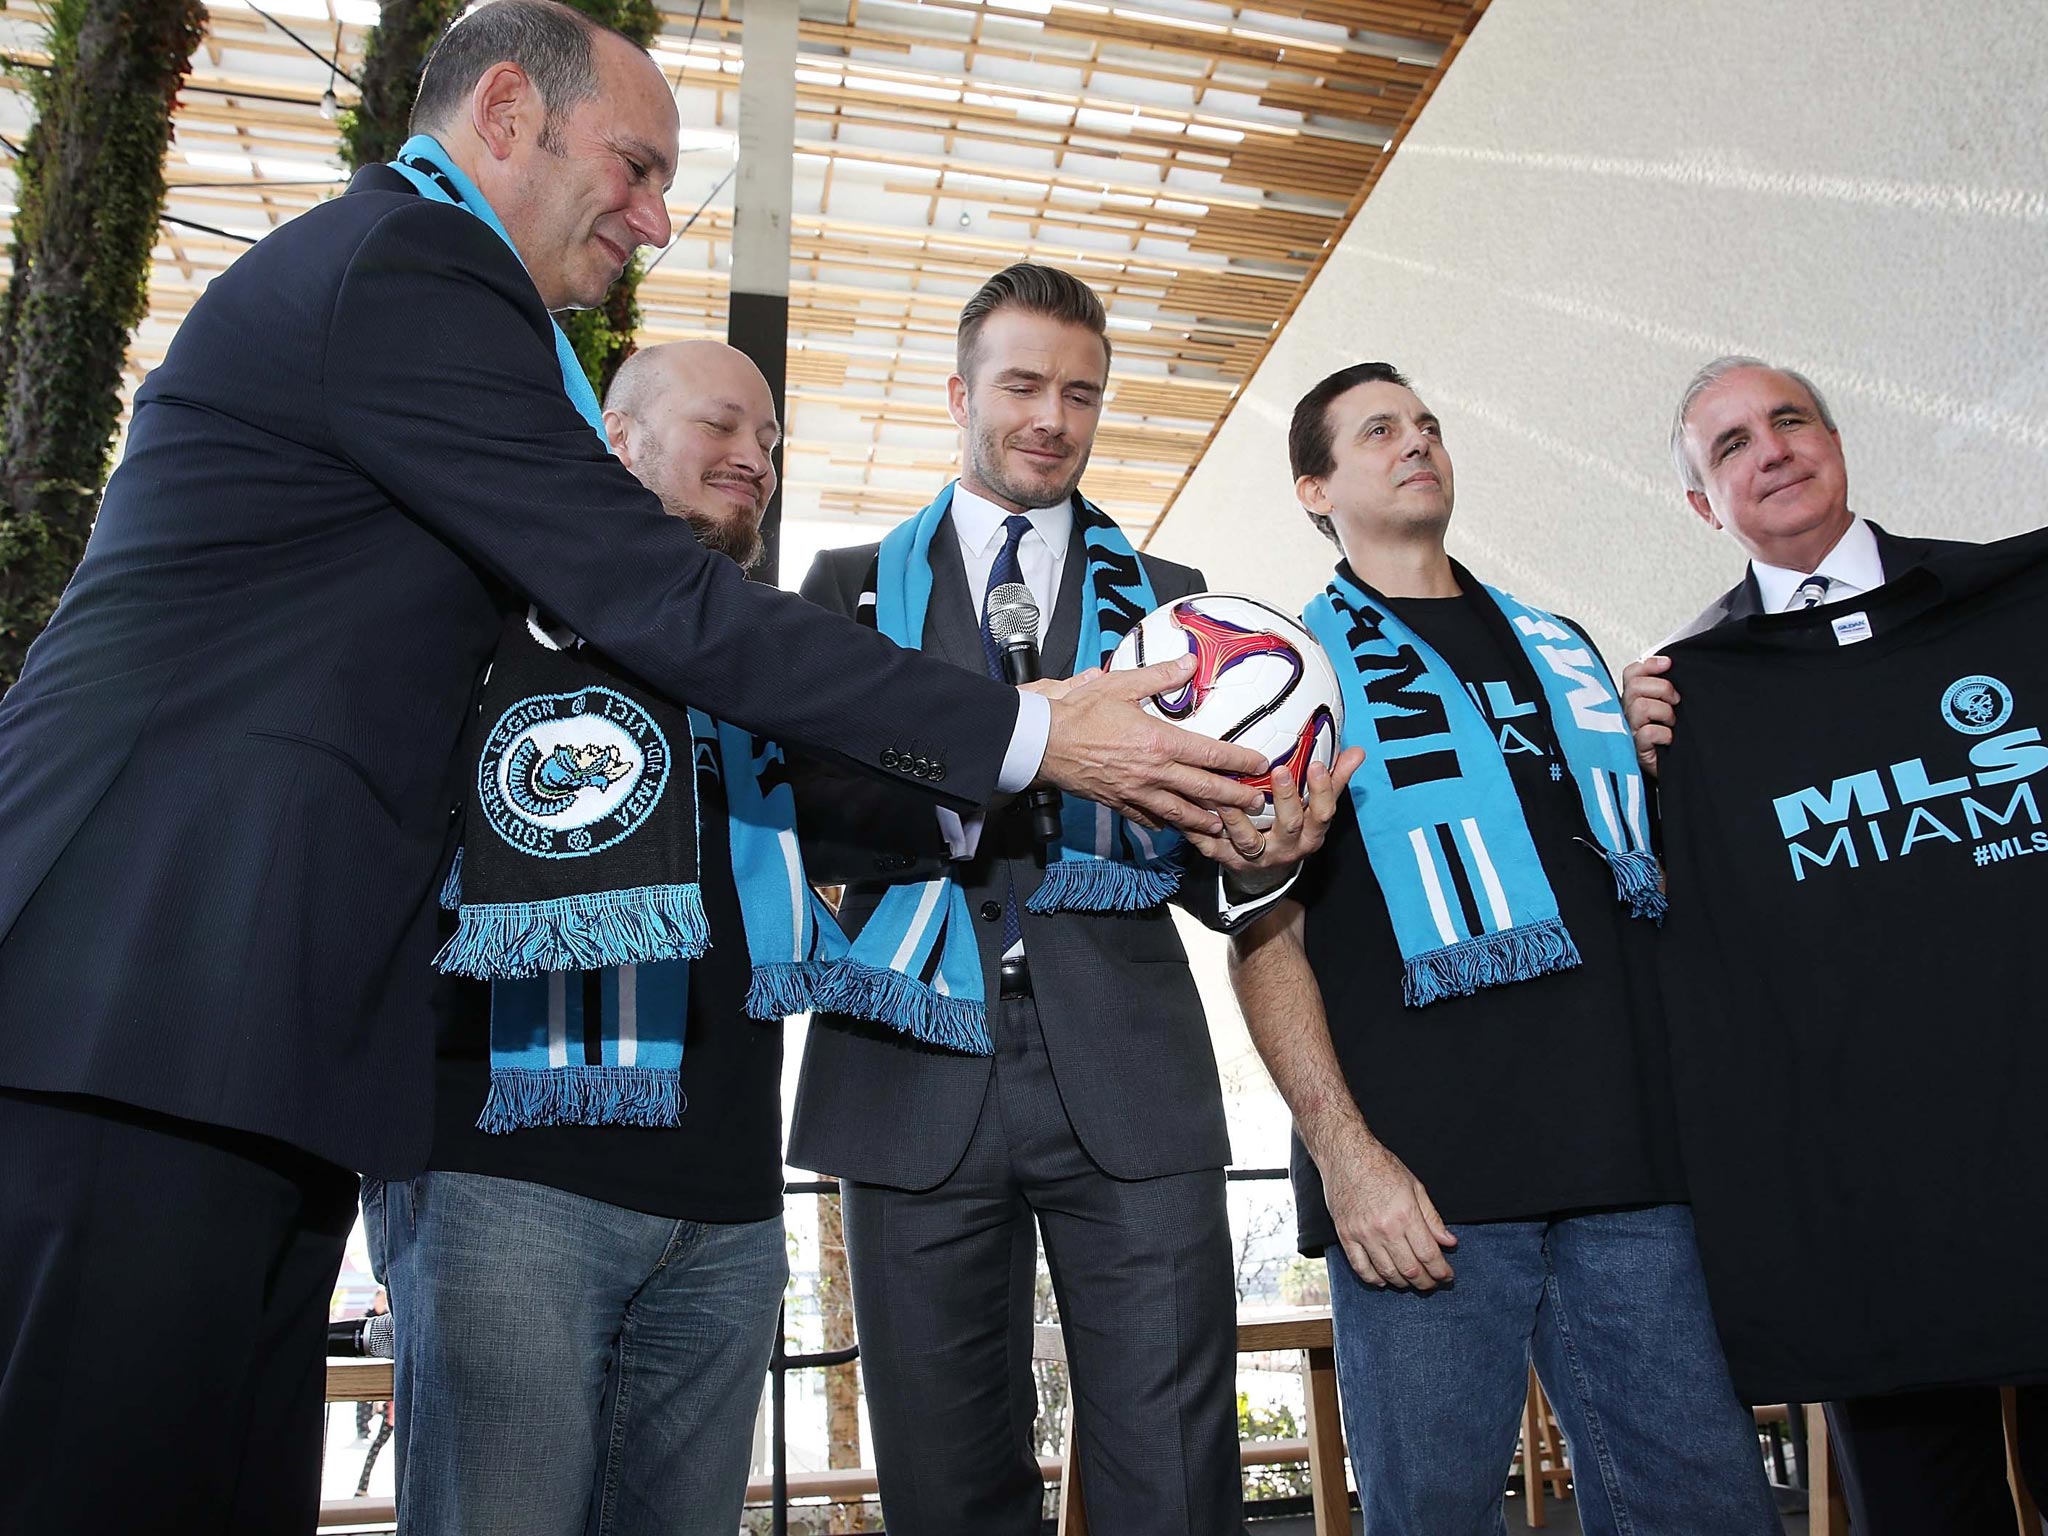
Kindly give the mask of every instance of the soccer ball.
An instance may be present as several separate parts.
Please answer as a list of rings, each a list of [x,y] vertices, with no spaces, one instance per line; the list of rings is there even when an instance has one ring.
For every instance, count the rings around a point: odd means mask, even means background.
[[[1311,763],[1333,764],[1342,730],[1343,703],[1336,675],[1320,643],[1296,620],[1257,599],[1225,593],[1200,593],[1170,602],[1149,614],[1123,638],[1110,660],[1110,670],[1123,670],[1174,659],[1192,651],[1197,659],[1197,674],[1178,690],[1142,701],[1146,711],[1199,734],[1250,747],[1270,760],[1268,772],[1244,781],[1266,792],[1265,807],[1250,819],[1262,829],[1272,826],[1271,771],[1284,765],[1302,789]]]

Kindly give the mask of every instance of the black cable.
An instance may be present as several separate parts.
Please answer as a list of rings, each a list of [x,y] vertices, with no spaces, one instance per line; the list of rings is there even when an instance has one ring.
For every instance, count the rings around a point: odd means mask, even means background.
[[[257,190],[319,186],[336,187],[344,186],[346,182],[337,179],[297,180],[262,180],[250,178],[236,181],[191,181],[166,183],[166,192],[173,195],[183,190],[196,189],[236,189]]]
[[[705,0],[699,0],[690,30],[683,51],[686,55],[694,41],[705,10]],[[676,67],[676,75],[672,85],[672,96],[679,94],[684,63],[679,63]]]
[[[710,191],[685,223],[672,237],[670,242],[648,265],[643,273],[643,277],[654,269],[672,251],[717,195],[731,180],[737,169],[736,163]]]
[[[317,103],[301,98],[278,95],[188,81],[180,87],[181,91],[211,94],[245,100],[255,100],[299,107],[316,107]]]
[[[226,230],[165,214],[160,216],[161,223],[187,228],[252,246],[258,243],[257,239]]]
[[[278,19],[254,4],[250,4],[250,9],[288,37],[320,62],[330,62],[329,56],[323,53]],[[362,88],[361,82],[355,77],[344,71],[338,71],[338,63],[332,65],[333,72],[338,73],[360,92]]]

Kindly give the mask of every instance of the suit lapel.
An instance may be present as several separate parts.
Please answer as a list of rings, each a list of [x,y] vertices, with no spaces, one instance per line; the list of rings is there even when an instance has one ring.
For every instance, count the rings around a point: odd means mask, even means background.
[[[1041,654],[1042,669],[1049,677],[1068,677],[1075,671],[1082,605],[1086,600],[1086,553],[1079,529],[1076,525],[1071,531],[1051,626],[1043,635]],[[1087,664],[1094,665],[1099,658],[1089,658]]]
[[[1753,566],[1746,566],[1742,582],[1726,596],[1723,622],[1748,618],[1763,613],[1763,605],[1760,588]]]
[[[1867,520],[1876,544],[1881,570],[1886,582],[1893,581],[1909,569],[1922,564],[1931,556],[1939,552],[1943,542],[1891,535],[1874,522]]]

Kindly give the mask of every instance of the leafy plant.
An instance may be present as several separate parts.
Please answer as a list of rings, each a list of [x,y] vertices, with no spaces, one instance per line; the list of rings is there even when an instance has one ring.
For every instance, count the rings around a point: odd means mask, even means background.
[[[31,641],[46,625],[85,546],[107,474],[119,420],[121,378],[130,334],[146,313],[150,259],[165,196],[163,161],[172,136],[171,112],[208,17],[200,0],[56,0],[49,13],[49,67],[28,80],[37,119],[17,157],[18,201],[11,251],[13,274],[0,307],[0,689],[13,683]]]

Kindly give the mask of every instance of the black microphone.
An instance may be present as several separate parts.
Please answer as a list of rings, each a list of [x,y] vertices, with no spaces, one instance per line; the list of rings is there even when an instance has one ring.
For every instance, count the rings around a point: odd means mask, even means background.
[[[388,1312],[330,1322],[327,1331],[327,1354],[331,1357],[363,1357],[381,1359],[395,1359],[393,1344],[395,1324],[392,1313]]]
[[[1019,581],[999,585],[988,593],[986,619],[988,629],[999,650],[1005,679],[1015,686],[1036,681],[1041,677],[1038,640],[1040,613],[1028,587]],[[1061,794],[1055,787],[1047,786],[1029,790],[1024,798],[1030,807],[1032,836],[1040,845],[1050,845],[1061,836]]]

